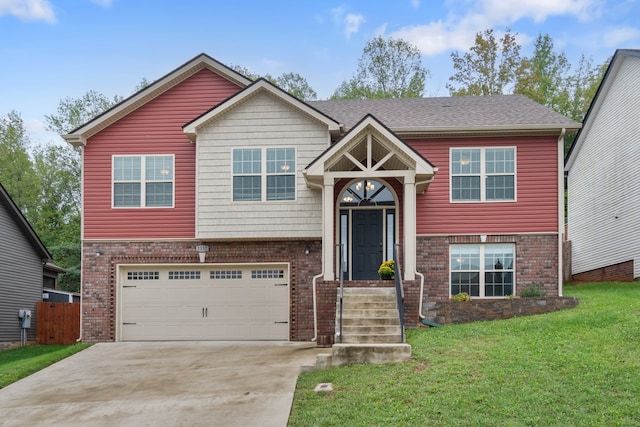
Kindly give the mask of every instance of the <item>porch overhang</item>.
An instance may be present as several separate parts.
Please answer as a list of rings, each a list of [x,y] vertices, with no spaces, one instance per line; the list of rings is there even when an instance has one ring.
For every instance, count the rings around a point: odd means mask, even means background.
[[[396,178],[403,182],[409,180],[414,182],[416,194],[423,193],[433,179],[438,169],[372,115],[367,115],[341,139],[329,148],[305,168],[302,172],[308,187],[320,189],[328,179],[357,178]]]
[[[335,211],[337,202],[335,198],[335,186],[340,180],[347,179],[354,180],[397,179],[403,186],[403,200],[402,208],[403,228],[404,280],[414,280],[416,273],[416,195],[425,191],[434,178],[438,169],[372,115],[367,115],[342,138],[324,152],[302,171],[308,188],[322,190],[323,222],[323,252],[324,280],[335,280],[335,270],[329,267],[334,263],[334,249]]]

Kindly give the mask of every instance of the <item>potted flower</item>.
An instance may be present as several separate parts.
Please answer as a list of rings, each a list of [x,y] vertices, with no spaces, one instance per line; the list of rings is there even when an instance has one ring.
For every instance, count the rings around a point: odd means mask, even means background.
[[[388,260],[383,262],[380,266],[378,270],[379,277],[384,280],[387,280],[394,279],[395,267],[395,262],[392,260]]]

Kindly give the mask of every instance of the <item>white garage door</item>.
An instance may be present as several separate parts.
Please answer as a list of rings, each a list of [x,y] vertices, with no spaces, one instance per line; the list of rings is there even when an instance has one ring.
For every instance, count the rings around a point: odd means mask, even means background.
[[[289,340],[289,277],[287,265],[269,265],[205,266],[149,266],[123,267],[120,272],[120,341],[171,340]]]

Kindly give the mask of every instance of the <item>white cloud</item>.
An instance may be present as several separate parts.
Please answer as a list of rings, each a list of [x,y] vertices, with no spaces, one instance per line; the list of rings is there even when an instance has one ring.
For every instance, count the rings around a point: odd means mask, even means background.
[[[633,42],[637,44],[640,39],[640,29],[632,27],[622,27],[611,29],[605,32],[602,37],[602,46],[609,48],[618,48],[623,47],[622,45],[626,43]]]
[[[44,145],[53,142],[61,142],[62,140],[58,134],[54,132],[47,130],[45,124],[39,119],[32,118],[30,119],[24,119],[23,123],[25,130],[25,132],[28,136],[31,142],[37,145]]]
[[[421,3],[421,1],[419,0],[411,0],[411,6],[414,8],[419,8]]]
[[[482,12],[492,17],[497,20],[503,20],[509,23],[513,22],[526,18],[531,18],[537,23],[543,22],[550,16],[557,16],[572,15],[582,20],[588,20],[599,16],[601,12],[601,4],[600,0],[521,0],[515,1],[493,0],[481,0],[480,5]]]
[[[37,21],[42,20],[51,23],[55,23],[56,20],[54,12],[52,7],[48,0],[0,0],[0,16],[5,15],[14,16],[24,21]]]
[[[357,33],[359,30],[361,24],[365,22],[365,18],[363,15],[351,13],[346,13],[346,9],[343,7],[337,7],[330,10],[334,24],[340,27],[344,27],[344,33],[346,38],[349,39],[353,33]]]
[[[439,54],[452,50],[466,50],[473,45],[476,34],[490,28],[505,26],[509,26],[520,20],[529,19],[537,23],[541,23],[551,16],[573,16],[580,20],[586,20],[598,17],[601,12],[602,0],[520,0],[516,1],[494,0],[449,0],[444,3],[450,12],[445,20],[433,21],[424,25],[405,27],[391,34],[392,37],[404,39],[417,46],[423,54],[430,56]],[[521,35],[517,41],[521,42],[530,39],[525,35]]]
[[[345,36],[348,40],[352,33],[357,33],[361,24],[365,22],[365,19],[363,15],[355,14],[347,14],[344,21],[345,23]]]

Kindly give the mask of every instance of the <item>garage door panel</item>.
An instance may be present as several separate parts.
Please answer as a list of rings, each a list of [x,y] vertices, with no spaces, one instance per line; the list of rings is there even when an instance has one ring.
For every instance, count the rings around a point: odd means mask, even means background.
[[[176,267],[158,266],[146,267],[142,270],[156,271],[149,275],[134,271],[142,269],[134,267],[122,270],[123,283],[120,288],[122,295],[120,309],[122,324],[120,339],[133,341],[158,340],[289,340],[289,298],[288,271],[286,265],[240,266],[220,271],[220,267],[213,266],[193,267],[176,272]],[[128,281],[126,277],[133,277],[139,280]],[[128,269],[135,272],[128,275]]]

